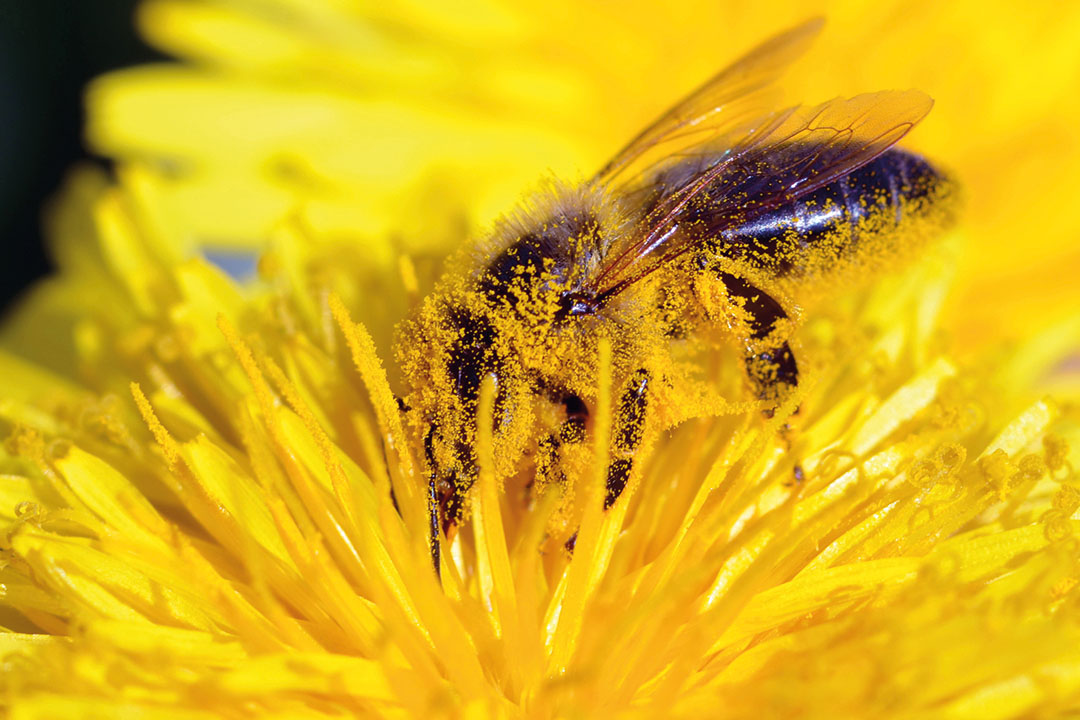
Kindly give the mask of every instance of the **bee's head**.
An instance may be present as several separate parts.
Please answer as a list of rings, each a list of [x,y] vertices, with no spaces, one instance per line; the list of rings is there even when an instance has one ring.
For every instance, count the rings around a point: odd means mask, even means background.
[[[610,223],[589,197],[564,195],[547,201],[541,209],[505,220],[489,238],[455,258],[459,264],[399,329],[396,350],[408,390],[409,422],[424,441],[429,464],[440,478],[454,478],[465,486],[476,469],[469,450],[474,446],[479,395],[486,378],[494,379],[493,420],[497,446],[496,461],[500,474],[511,472],[527,454],[539,431],[557,420],[564,411],[552,405],[552,390],[581,393],[578,384],[591,385],[588,364],[595,359],[594,339],[599,306],[583,287],[590,271],[599,263],[603,236]]]
[[[491,422],[498,449],[494,468],[501,478],[512,474],[526,455],[529,441],[535,435],[537,387],[526,361],[530,351],[522,349],[520,326],[504,313],[495,312],[473,288],[437,294],[427,299],[418,313],[401,326],[396,350],[406,385],[404,419],[413,434],[412,442],[422,444],[425,460],[435,482],[444,522],[460,523],[463,506],[462,494],[475,480],[479,469],[475,450],[478,422]],[[486,383],[491,383],[493,393],[491,414],[481,418],[481,398]]]

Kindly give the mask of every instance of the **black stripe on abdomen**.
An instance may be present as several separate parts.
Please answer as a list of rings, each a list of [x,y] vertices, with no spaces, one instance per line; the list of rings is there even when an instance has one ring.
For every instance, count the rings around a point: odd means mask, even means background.
[[[839,255],[857,252],[862,243],[868,219],[873,219],[872,228],[876,233],[904,222],[904,213],[916,206],[943,181],[943,176],[921,157],[901,149],[893,148],[869,163],[791,203],[723,232],[723,254],[781,274],[799,270],[803,257],[826,242]],[[834,247],[842,240],[842,247]]]

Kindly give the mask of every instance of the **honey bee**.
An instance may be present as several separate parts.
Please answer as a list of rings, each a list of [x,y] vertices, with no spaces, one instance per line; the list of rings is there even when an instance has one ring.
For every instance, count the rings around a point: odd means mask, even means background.
[[[816,18],[766,41],[691,93],[638,135],[592,178],[580,186],[555,185],[527,207],[503,219],[489,237],[457,254],[431,294],[399,328],[394,350],[409,387],[401,406],[427,462],[432,553],[438,570],[440,538],[464,520],[467,494],[479,473],[474,448],[481,383],[493,377],[496,471],[505,478],[528,467],[540,482],[559,477],[563,456],[587,438],[597,393],[597,354],[602,337],[610,344],[614,398],[610,463],[606,472],[605,509],[618,501],[632,476],[635,460],[647,439],[686,420],[694,371],[686,349],[734,338],[745,369],[746,393],[768,415],[799,382],[799,364],[789,340],[805,305],[899,258],[944,229],[952,217],[951,184],[944,174],[918,155],[893,146],[929,112],[933,101],[920,91],[887,91],[836,99],[814,106],[781,106],[772,99],[775,80],[809,45],[824,23]]]

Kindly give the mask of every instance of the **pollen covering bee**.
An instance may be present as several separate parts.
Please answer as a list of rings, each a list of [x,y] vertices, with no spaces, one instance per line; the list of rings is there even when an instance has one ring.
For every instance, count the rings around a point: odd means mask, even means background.
[[[601,337],[610,342],[615,393],[610,463],[606,472],[605,508],[616,503],[634,472],[635,457],[648,437],[686,420],[694,368],[684,359],[686,346],[735,338],[745,368],[747,392],[767,415],[799,382],[799,364],[788,341],[805,304],[917,248],[948,225],[952,211],[950,182],[923,158],[892,146],[928,113],[933,101],[920,91],[887,91],[831,100],[820,105],[777,108],[769,90],[782,71],[807,49],[823,23],[814,19],[766,41],[690,94],[637,136],[591,179],[579,187],[559,186],[500,223],[490,237],[458,254],[434,291],[399,329],[395,351],[410,388],[402,404],[427,460],[433,557],[438,568],[439,538],[462,521],[467,494],[478,473],[474,448],[480,387],[485,377],[494,377],[495,470],[504,478],[528,468],[539,482],[558,477],[563,457],[586,439],[597,392],[597,358]]]

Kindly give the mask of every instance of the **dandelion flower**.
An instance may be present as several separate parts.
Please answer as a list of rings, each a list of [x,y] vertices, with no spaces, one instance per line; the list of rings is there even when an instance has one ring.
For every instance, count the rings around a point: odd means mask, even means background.
[[[1001,332],[945,300],[951,286],[964,303],[990,277],[1003,283],[1008,247],[981,264],[982,277],[954,277],[966,251],[929,253],[924,262],[843,297],[798,330],[813,373],[795,432],[754,412],[707,416],[685,423],[640,454],[640,475],[626,501],[604,513],[597,492],[611,414],[608,364],[600,356],[595,436],[583,465],[580,532],[572,555],[545,542],[558,506],[553,493],[526,501],[501,487],[493,438],[480,427],[472,513],[445,552],[441,579],[432,571],[421,454],[403,427],[393,393],[400,370],[384,362],[391,327],[432,283],[435,256],[457,244],[548,161],[558,168],[609,151],[601,129],[611,114],[589,112],[621,91],[584,92],[632,69],[710,31],[697,13],[673,17],[670,37],[650,26],[656,8],[576,9],[553,37],[531,6],[410,4],[407,10],[359,11],[338,3],[159,2],[143,6],[143,28],[154,41],[189,59],[189,65],[139,69],[106,78],[91,91],[91,142],[119,159],[115,179],[87,169],[75,174],[50,220],[60,274],[40,287],[6,324],[0,346],[0,496],[2,701],[12,717],[784,717],[1028,717],[1066,714],[1080,707],[1076,370],[1074,291],[1036,292],[1022,304],[1038,311],[1026,328],[998,297]],[[1031,94],[1021,108],[987,116],[1004,147],[984,162],[949,113],[921,139],[964,171],[1028,146],[1007,132],[1056,122]],[[1011,199],[1003,228],[965,221],[945,247],[1002,247],[1030,205],[1050,211],[1064,190],[1040,186]],[[888,26],[910,35],[956,11],[913,9],[902,16],[836,5],[852,54],[858,26]],[[237,282],[205,258],[224,248],[260,248],[257,277]],[[1043,56],[1070,61],[1078,15],[1059,10]],[[733,36],[758,37],[774,31],[775,8],[713,24]],[[415,142],[412,155],[374,155],[385,128],[401,126]],[[1038,248],[1066,264],[1064,217],[1048,221]],[[1043,78],[1050,86],[1076,68],[1048,62]],[[970,191],[1006,187],[1007,180],[975,175]],[[491,74],[477,60],[499,50],[509,55]],[[468,158],[478,172],[442,192]],[[996,29],[1023,37],[1035,26],[1002,22]],[[620,43],[644,37],[635,60]],[[489,386],[481,394],[481,417],[493,405]],[[864,72],[889,66],[883,53]]]

